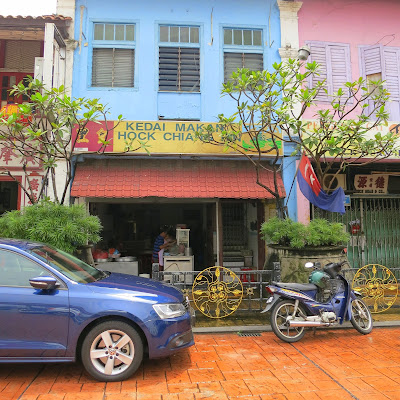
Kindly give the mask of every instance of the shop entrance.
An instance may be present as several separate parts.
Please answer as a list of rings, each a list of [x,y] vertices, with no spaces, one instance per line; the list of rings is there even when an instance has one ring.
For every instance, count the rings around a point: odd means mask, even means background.
[[[160,227],[166,225],[171,227],[174,232],[177,227],[190,229],[189,239],[194,258],[194,264],[195,270],[201,270],[208,266],[214,265],[213,258],[213,241],[209,242],[207,238],[215,215],[208,215],[210,208],[206,206],[210,203],[118,203],[90,202],[90,213],[99,217],[103,226],[102,236],[103,240],[97,246],[105,250],[109,248],[118,246],[123,256],[133,256],[138,258],[139,268],[143,274],[151,269],[151,257],[155,238],[158,236]],[[207,221],[212,221],[209,229]]]
[[[122,201],[108,202],[104,199],[99,200],[89,203],[90,213],[99,217],[103,226],[102,236],[103,240],[96,245],[97,249],[106,250],[112,248],[118,248],[122,256],[133,256],[138,260],[140,273],[150,273],[152,266],[152,255],[154,242],[159,233],[160,226],[168,225],[175,234],[177,228],[189,229],[189,245],[193,258],[193,267],[196,272],[215,265],[220,265],[239,271],[243,268],[252,268],[257,269],[260,264],[258,260],[259,252],[259,232],[258,210],[263,205],[256,201],[230,200],[214,200],[199,202],[160,201],[152,199],[147,201],[135,202]]]

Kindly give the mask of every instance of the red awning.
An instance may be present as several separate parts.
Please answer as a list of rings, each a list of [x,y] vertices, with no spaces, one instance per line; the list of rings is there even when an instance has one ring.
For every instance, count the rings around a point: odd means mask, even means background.
[[[256,175],[253,166],[247,161],[191,160],[166,160],[154,159],[150,160],[142,159],[117,160],[106,159],[102,160],[86,160],[82,163],[78,163],[71,191],[73,197],[129,198],[159,197],[164,198],[219,198],[258,199],[273,198],[273,196],[260,186],[256,184]],[[273,172],[263,172],[263,183],[273,188]],[[285,195],[282,179],[278,174],[278,183],[281,191],[281,195]]]

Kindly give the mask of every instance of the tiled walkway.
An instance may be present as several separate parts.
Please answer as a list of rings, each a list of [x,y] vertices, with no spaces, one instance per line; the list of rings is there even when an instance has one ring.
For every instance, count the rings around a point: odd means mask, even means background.
[[[20,399],[25,400],[117,400],[134,399],[138,400],[257,399],[293,400],[336,399],[342,400],[353,399],[365,400],[372,399],[400,399],[400,328],[375,328],[370,335],[364,336],[351,329],[329,330],[318,330],[315,336],[309,331],[302,341],[293,345],[282,343],[271,333],[262,333],[260,337],[241,337],[235,334],[199,334],[195,336],[196,345],[169,358],[145,363],[129,381],[107,384],[94,381],[85,374],[79,364],[63,365],[0,365],[0,400]]]

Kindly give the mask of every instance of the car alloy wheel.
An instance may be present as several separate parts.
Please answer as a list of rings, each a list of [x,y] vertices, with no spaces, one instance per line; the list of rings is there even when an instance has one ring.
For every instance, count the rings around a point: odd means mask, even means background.
[[[82,361],[85,367],[90,374],[97,379],[104,381],[117,381],[126,379],[136,371],[140,364],[143,358],[143,345],[140,337],[134,328],[128,324],[120,321],[108,321],[94,327],[85,338],[82,348]]]

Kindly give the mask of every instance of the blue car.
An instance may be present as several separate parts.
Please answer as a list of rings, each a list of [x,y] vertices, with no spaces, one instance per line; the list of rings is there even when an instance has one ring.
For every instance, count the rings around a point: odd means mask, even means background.
[[[0,238],[0,363],[31,362],[73,362],[80,358],[87,372],[99,381],[120,381],[128,378],[139,368],[145,353],[150,358],[164,357],[194,344],[189,303],[180,291],[165,283],[135,276],[101,271],[60,250],[45,244]]]

